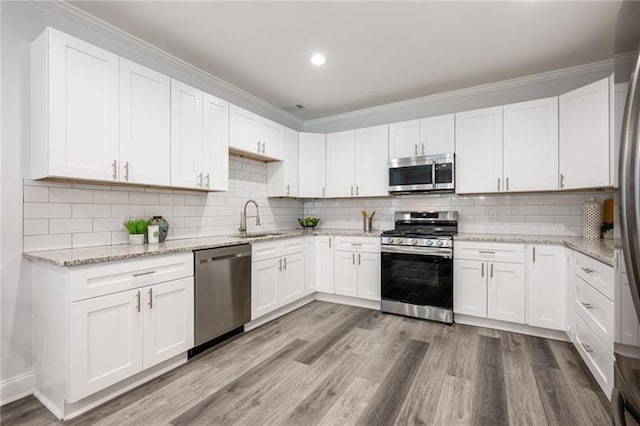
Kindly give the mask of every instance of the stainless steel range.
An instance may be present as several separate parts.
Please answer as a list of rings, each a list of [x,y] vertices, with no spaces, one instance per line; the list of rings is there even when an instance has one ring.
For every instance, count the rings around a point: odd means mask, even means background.
[[[422,211],[420,212],[396,212],[394,216],[395,229],[383,232],[381,238],[381,253],[382,257],[381,280],[382,299],[381,310],[385,312],[449,323],[453,323],[453,235],[457,233],[458,211],[431,212]]]

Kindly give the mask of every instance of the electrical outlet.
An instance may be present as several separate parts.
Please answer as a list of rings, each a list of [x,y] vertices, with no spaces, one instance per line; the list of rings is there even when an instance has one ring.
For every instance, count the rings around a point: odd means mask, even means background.
[[[497,211],[493,209],[489,209],[488,211],[487,209],[487,215],[490,222],[497,222],[498,218],[498,216]]]

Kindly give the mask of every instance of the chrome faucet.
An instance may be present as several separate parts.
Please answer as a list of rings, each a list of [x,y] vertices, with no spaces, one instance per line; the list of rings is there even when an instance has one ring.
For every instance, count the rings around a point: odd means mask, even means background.
[[[259,207],[256,201],[252,200],[249,200],[245,203],[241,217],[241,223],[239,229],[241,236],[247,236],[247,217],[256,217],[256,225],[261,225],[260,220],[259,211]],[[251,203],[255,204],[256,210],[256,216],[247,216],[247,206]]]

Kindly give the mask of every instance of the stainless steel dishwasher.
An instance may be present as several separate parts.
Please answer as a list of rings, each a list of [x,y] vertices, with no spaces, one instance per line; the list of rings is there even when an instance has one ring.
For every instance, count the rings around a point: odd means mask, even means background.
[[[197,347],[214,339],[239,328],[251,320],[251,246],[247,244],[195,251],[195,346]]]

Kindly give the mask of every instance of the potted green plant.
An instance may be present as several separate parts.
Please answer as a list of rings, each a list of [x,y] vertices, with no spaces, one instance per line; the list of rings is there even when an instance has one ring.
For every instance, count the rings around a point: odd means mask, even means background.
[[[148,221],[145,219],[129,219],[125,221],[124,220],[123,224],[129,232],[129,241],[131,245],[144,245],[145,235],[148,225]]]

